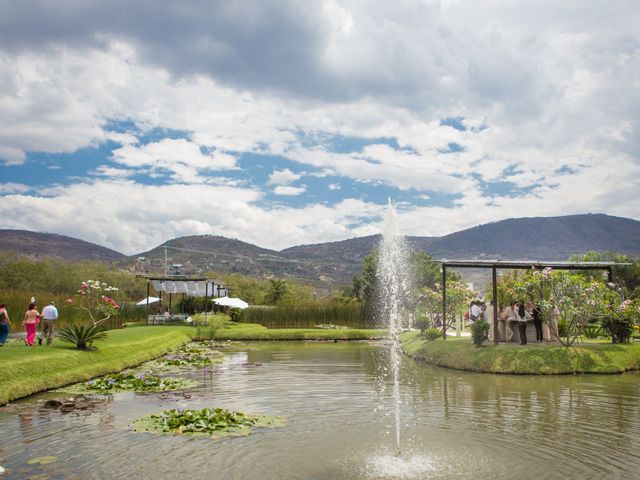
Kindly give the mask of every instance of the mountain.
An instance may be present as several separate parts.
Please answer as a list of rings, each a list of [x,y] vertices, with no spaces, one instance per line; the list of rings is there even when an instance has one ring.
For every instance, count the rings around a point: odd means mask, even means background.
[[[426,251],[437,258],[468,258],[550,260],[566,260],[571,255],[583,253],[590,250],[599,251],[619,252],[631,255],[640,255],[640,222],[631,219],[600,214],[579,215],[551,217],[515,218],[482,225],[434,239],[424,239],[424,237],[414,237],[409,240],[419,250]]]
[[[37,257],[51,255],[72,260],[87,259],[119,260],[122,265],[136,272],[153,273],[164,272],[165,264],[172,272],[174,263],[180,273],[195,274],[210,271],[266,277],[297,278],[324,290],[350,284],[352,276],[361,273],[363,258],[380,242],[380,236],[369,236],[340,241],[297,246],[278,251],[262,248],[239,240],[211,235],[187,236],[173,239],[149,251],[127,258],[115,251],[65,236],[12,230],[0,230],[0,251],[13,251]],[[586,214],[557,217],[516,218],[485,224],[440,237],[408,237],[408,242],[414,249],[428,253],[439,259],[470,259],[474,258],[526,260],[566,260],[570,256],[591,250],[617,252],[640,257],[640,221],[601,214]]]
[[[48,257],[55,257],[73,261],[84,260],[114,261],[123,260],[126,256],[114,250],[78,239],[62,235],[47,233],[43,233],[20,230],[0,230],[0,252],[11,252],[35,258]]]

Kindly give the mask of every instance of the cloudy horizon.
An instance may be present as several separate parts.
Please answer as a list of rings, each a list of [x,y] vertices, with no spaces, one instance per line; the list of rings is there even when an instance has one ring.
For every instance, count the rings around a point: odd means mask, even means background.
[[[604,8],[599,1],[463,2],[459,0],[380,2],[330,0],[304,3],[281,0],[219,2],[171,1],[159,4],[149,1],[16,1],[0,0],[0,227],[52,232],[87,240],[129,254],[146,251],[174,237],[196,234],[222,235],[276,250],[296,245],[326,242],[379,233],[388,198],[395,202],[404,234],[436,237],[484,223],[517,217],[602,213],[640,220],[640,33],[640,9],[635,1],[620,0]]]

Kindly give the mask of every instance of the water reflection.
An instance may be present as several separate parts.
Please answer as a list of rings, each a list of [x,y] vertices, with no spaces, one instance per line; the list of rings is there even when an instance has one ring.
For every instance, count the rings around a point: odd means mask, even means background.
[[[364,343],[276,343],[257,345],[249,344],[227,354],[223,365],[214,369],[183,369],[181,375],[198,381],[199,386],[188,391],[158,394],[119,393],[109,396],[88,396],[70,411],[46,407],[46,401],[62,397],[48,392],[0,409],[0,464],[12,470],[7,478],[26,479],[40,474],[52,479],[73,477],[104,479],[135,478],[156,480],[184,475],[194,479],[262,478],[267,479],[444,478],[634,478],[640,464],[636,456],[640,431],[636,419],[640,397],[639,375],[534,377],[481,375],[427,367],[406,359],[400,371],[403,432],[409,437],[402,458],[393,456],[392,439],[387,433],[392,423],[380,407],[391,401],[385,348]],[[201,438],[132,433],[127,426],[130,419],[167,408],[218,406],[249,412],[288,417],[285,428],[262,431],[248,437],[213,441]],[[26,465],[29,457],[52,454],[60,459],[52,465]]]

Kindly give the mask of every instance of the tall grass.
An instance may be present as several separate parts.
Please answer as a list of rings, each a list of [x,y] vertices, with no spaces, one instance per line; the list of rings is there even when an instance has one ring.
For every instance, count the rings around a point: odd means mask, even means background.
[[[11,290],[7,289],[0,291],[0,304],[7,304],[7,310],[13,325],[12,330],[19,329],[25,312],[28,307],[31,297],[35,297],[37,305],[40,311],[51,301],[55,301],[59,314],[58,327],[74,324],[88,324],[90,320],[86,312],[74,304],[66,304],[67,295],[51,293],[44,291],[37,291]],[[142,307],[137,307],[133,302],[122,302],[118,317],[105,322],[105,328],[119,328],[124,322],[135,322],[146,321],[146,310]]]
[[[354,328],[375,328],[374,322],[370,319],[365,318],[361,305],[355,304],[323,304],[288,305],[271,307],[252,307],[243,311],[238,318],[238,322],[245,323],[259,324],[269,328],[313,328],[318,325],[333,325]]]

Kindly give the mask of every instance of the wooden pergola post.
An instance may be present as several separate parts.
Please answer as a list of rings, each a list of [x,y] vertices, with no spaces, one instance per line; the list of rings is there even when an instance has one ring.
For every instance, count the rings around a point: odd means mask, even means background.
[[[442,302],[442,323],[443,339],[446,340],[447,323],[446,320],[447,309],[446,308],[446,266],[443,262],[442,267],[442,297],[443,295]]]
[[[494,344],[498,345],[499,340],[498,335],[499,330],[498,327],[498,313],[497,290],[497,270],[496,266],[492,266],[492,291],[493,299],[492,297],[493,313],[493,326]]]

